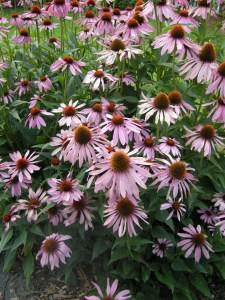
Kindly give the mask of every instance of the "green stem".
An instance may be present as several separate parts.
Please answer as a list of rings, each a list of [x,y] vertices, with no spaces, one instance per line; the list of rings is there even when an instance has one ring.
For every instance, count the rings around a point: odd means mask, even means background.
[[[157,141],[160,137],[160,122],[158,122],[157,125],[156,131],[156,135]]]
[[[36,22],[36,28],[37,36],[38,48],[40,44],[40,34],[39,29],[38,22],[36,19],[35,24]]]
[[[157,13],[157,10],[155,1],[153,2],[154,8],[155,17],[156,21],[156,25],[157,35],[158,35],[160,31],[159,27],[160,25]]]
[[[67,96],[67,84],[68,72],[69,71],[65,70],[64,75],[64,102],[66,100]]]
[[[64,23],[63,25],[63,20],[64,19],[60,18],[60,23],[61,37],[61,53],[65,52],[64,51],[64,25],[63,27]]]

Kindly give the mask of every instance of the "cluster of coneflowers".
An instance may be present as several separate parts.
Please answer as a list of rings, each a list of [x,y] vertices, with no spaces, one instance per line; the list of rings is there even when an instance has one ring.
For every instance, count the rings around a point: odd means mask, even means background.
[[[49,72],[32,78],[18,77],[14,85],[4,77],[10,68],[10,61],[0,52],[2,59],[0,63],[0,99],[3,105],[9,105],[17,99],[30,99],[27,108],[28,113],[23,122],[24,126],[41,130],[54,121],[59,128],[58,132],[49,142],[52,148],[52,165],[58,170],[63,163],[71,167],[64,176],[58,171],[45,188],[32,189],[33,173],[41,172],[40,163],[44,158],[34,151],[14,151],[0,165],[0,176],[4,186],[16,200],[8,212],[2,217],[6,232],[19,218],[26,216],[28,223],[37,222],[42,206],[50,205],[48,212],[49,222],[54,226],[61,224],[68,226],[79,222],[85,230],[94,229],[95,205],[89,192],[93,188],[95,193],[104,192],[106,200],[104,211],[104,225],[120,237],[127,235],[131,237],[137,234],[137,229],[142,229],[142,223],[147,227],[151,220],[141,201],[141,193],[150,186],[156,186],[158,190],[163,189],[167,191],[166,199],[159,209],[168,211],[168,219],[173,218],[181,221],[186,212],[186,201],[191,189],[198,181],[195,167],[183,159],[185,148],[199,153],[201,158],[220,154],[224,147],[225,103],[225,58],[218,58],[214,45],[209,41],[199,45],[189,37],[208,17],[215,17],[223,5],[222,1],[217,0],[217,8],[210,1],[200,0],[190,6],[187,0],[161,1],[155,2],[138,0],[134,7],[129,7],[123,10],[115,6],[110,0],[105,8],[97,1],[55,0],[41,7],[28,0],[21,0],[18,5],[30,7],[27,11],[20,14],[13,12],[10,18],[0,17],[0,40],[24,46],[23,51],[29,55],[29,44],[39,47],[45,42],[56,58],[49,63]],[[208,103],[202,101],[196,106],[187,101],[180,90],[162,91],[148,95],[142,92],[136,114],[131,117],[128,108],[120,101],[112,101],[107,92],[115,90],[122,91],[123,85],[135,88],[137,83],[136,75],[128,72],[134,58],[145,56],[145,43],[150,39],[152,49],[160,49],[161,56],[171,55],[175,61],[180,77],[187,81],[193,80],[206,87],[204,96],[211,94]],[[185,253],[185,258],[194,255],[195,262],[199,262],[202,256],[209,259],[209,252],[213,251],[200,225],[188,224],[178,235],[181,239],[177,244]],[[54,233],[46,237],[37,256],[40,260],[42,266],[48,265],[52,270],[71,255],[71,250],[65,243],[71,236]],[[221,235],[225,235],[225,193],[215,193],[210,207],[197,210],[200,219],[212,234],[218,226]],[[77,35],[78,45],[97,43],[95,57],[96,68],[90,70],[88,60],[76,58],[73,49],[68,49],[66,22],[70,22],[72,30],[79,27]],[[98,94],[98,100],[94,100],[88,105],[84,99],[70,99],[67,95],[68,77],[82,77],[83,86]],[[96,285],[99,297],[91,296],[85,299],[108,299],[123,300],[131,298],[129,291],[125,290],[115,295],[118,283],[114,281],[112,285],[108,281],[106,294]],[[64,77],[64,85],[62,89],[63,100],[50,111],[45,108],[45,96],[55,92],[57,79],[61,73]],[[152,252],[161,258],[165,256],[167,248],[176,246],[167,238],[159,238],[153,245]],[[182,134],[178,140],[172,135],[184,118],[194,115],[196,120],[194,128],[182,127]],[[75,177],[75,168],[86,169],[87,180],[81,184]],[[209,108],[207,123],[199,124],[201,112]],[[1,1],[0,6],[9,7],[10,1]],[[60,29],[60,38],[54,37],[54,30]],[[165,33],[161,32],[161,24],[166,24]]]

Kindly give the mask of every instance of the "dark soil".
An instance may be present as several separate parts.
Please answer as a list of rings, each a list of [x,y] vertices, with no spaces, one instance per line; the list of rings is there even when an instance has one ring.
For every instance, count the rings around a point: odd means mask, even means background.
[[[3,273],[0,265],[0,300],[80,300],[84,299],[84,296],[90,294],[90,292],[93,288],[90,283],[90,280],[87,279],[83,271],[77,271],[77,277],[76,284],[69,286],[67,286],[63,280],[57,277],[56,272],[51,272],[46,269],[39,269],[35,272],[33,276],[30,284],[28,288],[26,287],[23,275],[23,271],[18,269],[13,272],[7,273]]]

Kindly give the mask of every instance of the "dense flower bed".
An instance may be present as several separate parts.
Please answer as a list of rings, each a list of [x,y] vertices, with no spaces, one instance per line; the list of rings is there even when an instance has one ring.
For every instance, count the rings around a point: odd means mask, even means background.
[[[98,296],[86,296],[86,300],[117,300],[134,299],[138,300],[157,299],[199,299],[201,294],[211,299],[209,285],[213,277],[225,277],[225,176],[224,172],[225,156],[225,30],[223,1],[203,0],[190,2],[186,0],[136,2],[134,6],[121,9],[112,1],[79,1],[55,0],[46,4],[22,0],[17,5],[24,7],[16,12],[10,9],[11,1],[1,1],[0,34],[0,142],[1,214],[2,218],[0,251],[4,257],[4,270],[10,270],[16,258],[20,259],[28,284],[36,263],[62,273],[68,282],[72,281],[74,268],[84,265],[91,267],[90,277],[94,276],[98,283],[94,283]],[[118,278],[122,289],[118,290]],[[106,291],[105,280],[108,276]]]

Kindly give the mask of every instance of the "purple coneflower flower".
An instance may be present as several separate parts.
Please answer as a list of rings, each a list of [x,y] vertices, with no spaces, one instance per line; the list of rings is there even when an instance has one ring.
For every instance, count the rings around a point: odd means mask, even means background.
[[[84,84],[86,84],[90,85],[93,91],[96,91],[102,89],[103,91],[105,90],[105,86],[107,83],[107,86],[112,86],[116,83],[118,79],[110,74],[106,72],[101,69],[96,69],[98,70],[92,70],[87,73],[83,81]]]
[[[152,253],[161,258],[163,258],[165,255],[165,253],[168,248],[173,246],[173,243],[169,240],[160,238],[156,240],[158,241],[152,245]]]
[[[193,16],[194,17],[200,17],[205,20],[209,17],[207,16],[214,16],[216,15],[215,11],[210,5],[210,1],[206,0],[199,0],[197,1],[198,5],[199,6],[191,8],[191,13]]]
[[[130,18],[125,24],[122,24],[118,30],[122,35],[123,33],[123,38],[126,40],[130,40],[132,41],[139,42],[140,38],[140,35],[147,35],[155,30],[146,22],[145,21],[144,17],[137,15],[139,16],[135,18],[135,17]]]
[[[104,214],[105,220],[104,225],[108,228],[113,227],[113,233],[117,232],[119,237],[123,236],[127,233],[131,237],[137,234],[135,230],[135,225],[142,229],[141,225],[140,227],[139,219],[147,224],[149,223],[147,221],[148,217],[144,210],[135,203],[126,197],[127,198],[119,198],[116,202],[112,203],[112,202],[105,206]]]
[[[23,17],[26,17],[31,18],[36,20],[47,15],[47,12],[42,9],[41,9],[39,5],[32,5],[30,9],[30,12],[27,12],[23,14]]]
[[[42,244],[41,248],[37,254],[36,258],[37,258],[41,257],[40,262],[42,267],[46,266],[44,265],[49,265],[51,270],[53,270],[56,266],[58,269],[59,265],[59,261],[65,264],[65,259],[66,257],[70,257],[72,250],[65,244],[64,240],[65,241],[72,238],[71,236],[52,233],[50,236],[46,237]]]
[[[3,71],[7,69],[8,68],[8,64],[4,62],[0,61],[0,70]]]
[[[203,151],[203,155],[206,156],[211,156],[212,152],[212,149],[215,150],[215,145],[225,146],[223,142],[221,141],[225,138],[218,136],[216,130],[213,125],[208,124],[206,125],[200,125],[196,126],[194,131],[187,128],[186,129],[187,132],[184,137],[187,139],[186,143],[187,145],[191,145],[191,149],[195,150],[195,151],[199,152]]]
[[[29,92],[31,88],[31,82],[27,80],[23,80],[24,79],[20,80],[21,81],[15,83],[16,87],[15,92],[18,92],[19,96],[21,96]]]
[[[71,10],[75,15],[82,12],[83,11],[82,4],[82,3],[76,0],[71,0],[70,2]]]
[[[27,189],[29,184],[31,184],[31,180],[29,180],[25,177],[23,177],[23,181],[21,183],[19,180],[18,176],[6,175],[8,176],[4,176],[3,182],[4,182],[6,189],[10,189],[12,197],[17,197],[21,196],[22,192],[22,189]]]
[[[95,283],[93,283],[98,293],[98,296],[87,296],[86,295],[85,300],[126,300],[131,298],[130,291],[128,290],[123,290],[120,292],[116,294],[115,294],[118,287],[118,280],[115,280],[110,287],[110,282],[108,278],[107,279],[107,284],[106,293],[102,292],[101,288]]]
[[[28,200],[20,199],[16,205],[16,211],[25,210],[25,214],[27,217],[27,221],[30,223],[37,221],[38,217],[38,209],[44,201],[47,201],[47,197],[46,192],[42,191],[42,189],[40,188],[35,192],[31,189],[29,189],[29,191]]]
[[[125,149],[115,149],[108,153],[104,153],[103,157],[99,158],[88,170],[89,174],[88,186],[90,186],[94,179],[96,178],[95,187],[95,192],[107,189],[114,191],[119,195],[126,197],[130,195],[138,199],[139,197],[139,187],[146,189],[146,182],[150,175],[149,171],[144,167],[150,165],[150,163],[146,161],[146,159],[142,157],[136,157],[132,156],[134,152],[129,152],[129,148]]]
[[[112,140],[112,146],[115,146],[119,144],[123,145],[127,145],[129,142],[129,134],[130,132],[134,132],[138,134],[140,133],[140,129],[139,125],[132,120],[132,119],[124,117],[122,114],[112,114],[114,115],[110,115],[106,116],[109,118],[105,122],[101,123],[103,133],[104,132],[111,132],[113,133]]]
[[[24,22],[20,15],[17,14],[17,13],[13,13],[11,14],[10,25],[14,26],[18,28],[20,28],[24,26]]]
[[[189,224],[189,225],[183,228],[184,233],[178,233],[178,235],[183,239],[176,245],[179,247],[185,252],[185,258],[189,257],[193,252],[194,254],[195,262],[199,263],[200,260],[202,255],[204,255],[206,259],[209,259],[209,251],[213,252],[211,245],[207,242],[207,237],[206,235],[202,233],[201,226],[199,225],[195,228],[193,225]]]
[[[61,47],[61,43],[56,37],[52,37],[49,39],[49,43],[50,45],[54,45],[55,48],[60,49]]]
[[[215,224],[216,216],[216,211],[211,208],[201,208],[203,209],[198,209],[197,212],[200,216],[200,219],[206,224],[211,224],[211,225]]]
[[[174,216],[180,221],[182,217],[182,215],[186,212],[185,205],[186,204],[182,203],[182,198],[181,198],[177,200],[170,197],[169,197],[166,203],[164,203],[160,206],[160,210],[170,210],[170,212],[166,220],[168,220]]]
[[[104,119],[107,120],[107,115],[109,114],[113,115],[114,114],[123,114],[124,110],[125,110],[125,106],[123,104],[117,103],[113,101],[108,100],[104,98],[102,100],[102,106],[104,113]]]
[[[170,102],[170,103],[174,108],[175,111],[179,116],[181,113],[186,114],[194,110],[194,108],[188,103],[183,99],[182,95],[179,91],[175,90],[171,92],[168,95]]]
[[[157,18],[162,22],[163,21],[166,19],[173,19],[175,16],[175,14],[173,6],[166,1],[168,0],[161,0],[157,2],[156,9]],[[148,12],[147,7],[145,7],[143,14],[149,13]],[[153,15],[154,19],[156,19],[155,12],[153,9]]]
[[[68,105],[61,103],[59,108],[55,109],[52,110],[53,113],[60,113],[63,115],[61,119],[58,121],[60,126],[64,126],[65,125],[69,127],[71,126],[73,127],[82,122],[85,122],[86,118],[85,115],[81,109],[82,108],[86,105],[84,104],[79,104],[79,102],[77,101],[73,102],[71,99],[68,104]]]
[[[39,161],[35,160],[40,156],[34,152],[30,154],[30,152],[28,149],[23,157],[19,151],[17,151],[9,154],[10,157],[12,161],[8,163],[9,169],[9,174],[13,177],[18,176],[19,182],[24,182],[24,179],[31,180],[31,174],[32,174],[36,171],[40,170],[40,168],[35,164],[39,162]]]
[[[225,125],[225,98],[218,98],[218,100],[207,104],[207,105],[212,104],[214,104],[214,106],[207,116],[208,118],[211,117],[213,121],[218,122],[223,122]]]
[[[71,174],[67,174],[69,175],[65,178],[63,179],[59,179],[53,178],[49,179],[48,182],[50,189],[48,190],[49,198],[50,201],[58,203],[73,203],[73,201],[79,201],[81,198],[83,194],[80,189],[80,187],[79,183],[76,179],[72,179]]]
[[[85,27],[79,34],[79,40],[84,41],[90,40],[94,35],[95,37],[95,34],[93,30],[89,28]]]
[[[7,18],[6,18],[2,16],[0,16],[0,24],[4,24],[8,23],[8,22]]]
[[[70,10],[70,5],[69,1],[65,0],[53,0],[50,4],[47,9],[47,11],[49,14],[49,15],[62,18],[65,18]]]
[[[69,130],[61,130],[61,132],[57,134],[57,136],[52,138],[52,142],[49,144],[52,145],[50,146],[57,147],[52,153],[53,156],[58,155],[60,160],[62,159],[64,153],[63,152],[66,147],[67,146],[69,142],[70,132]]]
[[[12,222],[13,223],[17,221],[20,217],[16,212],[14,209],[14,207],[13,207],[9,210],[10,211],[2,216],[2,220],[4,225],[4,230],[6,233],[9,229]]]
[[[206,94],[213,93],[218,90],[220,92],[220,96],[223,98],[225,98],[225,61],[224,61],[218,66],[217,70],[214,73],[211,80],[211,83],[210,83],[206,92]]]
[[[184,58],[186,54],[192,57],[193,53],[197,52],[197,46],[191,41],[185,37],[185,36],[187,29],[181,25],[177,24],[178,25],[173,25],[171,30],[168,32],[164,34],[160,35],[156,37],[152,44],[155,49],[157,49],[161,48],[161,55],[168,53],[170,54],[175,51],[175,53],[179,55],[179,58],[183,59]]]
[[[180,73],[181,75],[185,75],[185,80],[192,80],[196,78],[198,83],[203,83],[212,80],[213,76],[214,73],[217,68],[216,57],[216,52],[213,44],[211,43],[205,43],[201,48],[196,56],[188,58],[183,64],[180,69]]]
[[[167,196],[169,196],[171,192],[174,199],[179,195],[183,198],[185,195],[186,197],[189,191],[190,193],[190,189],[189,184],[193,185],[193,182],[197,180],[190,172],[195,170],[189,166],[186,162],[182,161],[178,158],[174,159],[168,155],[169,160],[162,159],[158,159],[159,162],[156,167],[152,176],[154,179],[153,185],[158,185],[158,190],[164,187],[168,187],[169,188]]]
[[[49,223],[50,223],[54,226],[56,226],[61,223],[63,222],[64,217],[63,210],[58,206],[56,205],[48,209],[48,217]]]
[[[46,92],[52,89],[52,83],[48,76],[46,75],[42,76],[41,76],[38,81],[35,82],[37,85],[40,92]]]
[[[95,16],[95,12],[92,10],[87,10],[84,15],[84,17],[82,21],[82,24],[86,26],[88,28],[92,30],[93,30],[93,27],[96,22],[97,22],[98,18]]]
[[[28,125],[29,128],[36,128],[40,129],[42,127],[46,127],[46,123],[42,116],[43,115],[52,116],[53,114],[44,110],[37,108],[39,107],[33,106],[35,107],[30,108],[30,113],[29,113],[27,118],[25,122],[26,127]]]
[[[40,30],[47,30],[51,31],[56,28],[57,28],[58,24],[52,22],[50,18],[47,18],[43,19],[41,24],[40,25]]]
[[[78,160],[80,168],[83,164],[83,163],[87,161],[91,163],[96,159],[96,155],[97,149],[99,149],[105,145],[107,141],[105,136],[101,130],[97,127],[93,128],[85,124],[78,124],[74,128],[70,130],[70,135],[68,138],[68,143],[63,151],[63,156],[65,161],[69,161],[74,165]]]
[[[94,209],[90,204],[90,202],[86,196],[82,196],[79,200],[80,201],[74,201],[71,203],[64,203],[65,207],[66,206],[64,210],[63,211],[65,217],[65,221],[64,222],[65,226],[68,226],[77,222],[82,225],[84,225],[84,227],[85,231],[89,229],[90,228],[94,229],[93,228],[92,220],[94,217],[93,213]]]
[[[192,27],[196,27],[198,26],[198,22],[192,17],[189,15],[189,11],[186,9],[183,8],[179,10],[179,13],[174,15],[172,19],[171,25],[177,24],[186,25]]]
[[[142,137],[137,140],[134,145],[134,150],[141,154],[142,152],[143,154],[143,156],[150,160],[154,160],[155,158],[156,151],[160,150],[159,149],[158,146],[155,141],[155,139],[153,136],[147,135],[149,136]]]
[[[163,137],[159,140],[158,148],[161,152],[162,154],[171,155],[175,157],[180,157],[181,155],[180,151],[183,147],[180,144],[175,138]]]
[[[112,35],[114,33],[114,29],[112,21],[112,16],[110,12],[104,12],[100,17],[96,23],[95,24],[95,29],[96,33],[100,35],[107,34]]]
[[[213,195],[212,202],[214,203],[214,207],[219,209],[219,211],[224,211],[225,209],[225,193],[221,192],[220,193],[216,193]]]
[[[174,107],[170,105],[170,101],[168,96],[164,93],[160,92],[157,96],[153,98],[149,98],[143,95],[142,93],[143,100],[140,100],[139,111],[140,114],[144,114],[145,116],[145,121],[149,120],[151,116],[155,115],[155,123],[161,123],[166,122],[169,126],[171,122],[172,123],[175,123],[175,119],[179,118],[178,117],[177,113],[174,111]]]
[[[25,28],[21,28],[19,31],[19,36],[14,37],[12,40],[15,44],[28,44],[32,42],[32,38],[31,38],[27,29]]]
[[[75,76],[80,73],[82,73],[81,69],[79,68],[85,66],[85,63],[84,63],[80,61],[75,61],[71,56],[67,55],[62,58],[57,59],[51,66],[50,68],[52,72],[55,72],[61,69],[62,71],[66,71],[64,70],[69,69],[73,76]]]
[[[43,97],[42,97],[39,95],[35,95],[31,97],[31,101],[29,103],[29,108],[31,108],[35,106],[37,106],[37,104],[44,100]]]
[[[6,91],[5,91],[0,99],[0,100],[4,102],[4,104],[7,104],[13,102],[13,100],[14,92],[12,90],[8,90]]]
[[[99,57],[98,56],[97,60],[103,61],[108,65],[113,65],[117,58],[121,61],[127,59],[131,60],[129,59],[135,58],[136,55],[139,55],[143,53],[143,51],[139,49],[137,45],[131,45],[128,41],[130,40],[124,40],[120,38],[116,37],[112,38],[107,40],[106,41],[104,45],[105,49],[97,53]]]
[[[86,115],[87,121],[89,123],[96,126],[100,124],[104,116],[103,107],[102,103],[100,102],[96,102],[89,108],[83,109],[82,112],[83,113]]]

